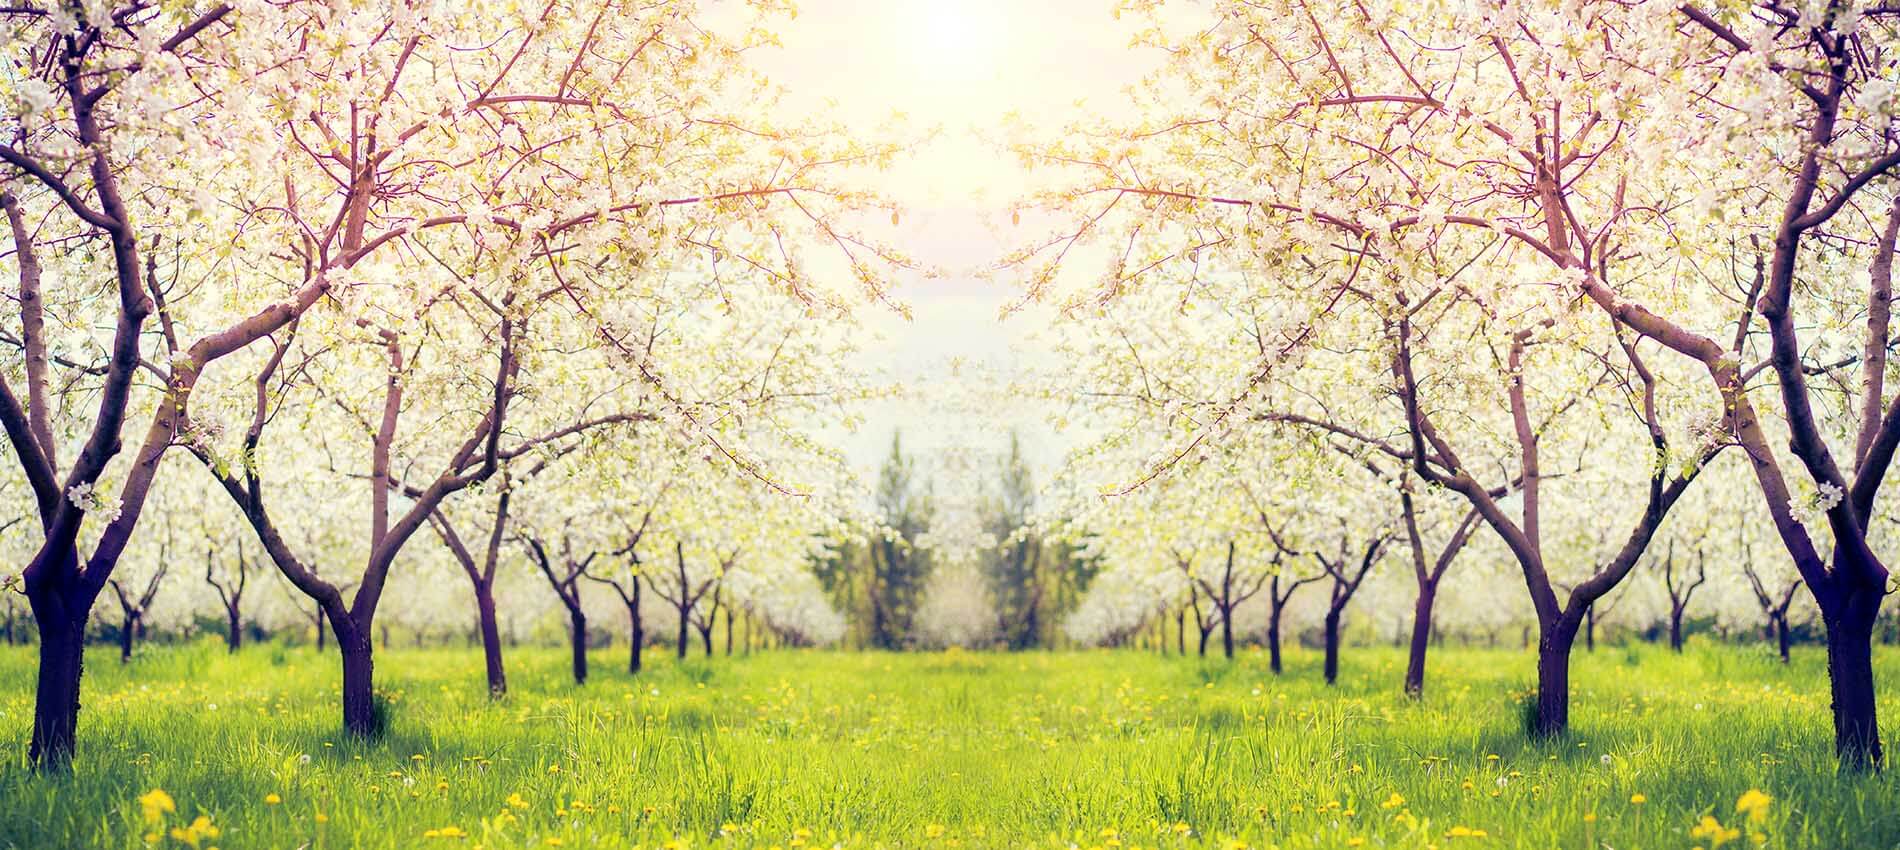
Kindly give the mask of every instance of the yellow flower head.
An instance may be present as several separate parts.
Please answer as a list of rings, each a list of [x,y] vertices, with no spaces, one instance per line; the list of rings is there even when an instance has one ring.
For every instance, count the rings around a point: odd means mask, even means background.
[[[155,789],[138,798],[144,821],[149,824],[156,823],[163,818],[163,814],[175,812],[176,808],[174,800],[166,791]]]
[[[281,796],[274,792],[266,794],[264,798],[265,805],[277,805],[282,803],[282,799]]]
[[[1739,829],[1725,827],[1713,817],[1705,815],[1697,826],[1690,831],[1691,838],[1708,839],[1711,850],[1739,837],[1741,833]]]
[[[1385,809],[1393,809],[1398,808],[1404,805],[1406,801],[1400,794],[1395,791],[1380,805]]]
[[[1647,802],[1647,796],[1641,793],[1633,793],[1630,798],[1630,803],[1633,804],[1640,805]]]
[[[1751,822],[1758,822],[1766,818],[1768,808],[1774,798],[1757,789],[1750,789],[1740,796],[1736,804],[1736,812],[1746,815]]]

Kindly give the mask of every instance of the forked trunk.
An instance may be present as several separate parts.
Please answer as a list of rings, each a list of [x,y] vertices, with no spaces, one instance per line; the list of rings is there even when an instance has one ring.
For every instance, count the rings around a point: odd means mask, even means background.
[[[712,626],[710,622],[705,625],[697,629],[700,635],[702,643],[704,656],[709,658],[713,655]]]
[[[1775,632],[1780,658],[1783,664],[1788,664],[1790,660],[1790,632],[1787,618],[1784,614],[1777,617],[1771,628]]]

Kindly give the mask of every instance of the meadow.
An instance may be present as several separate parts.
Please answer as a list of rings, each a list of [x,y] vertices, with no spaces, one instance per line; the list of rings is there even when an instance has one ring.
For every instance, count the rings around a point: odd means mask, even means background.
[[[212,644],[149,648],[124,668],[101,654],[91,668],[74,775],[38,777],[25,763],[33,657],[22,647],[0,653],[0,720],[10,729],[0,759],[0,848],[388,848],[997,847],[1094,848],[1521,847],[1888,847],[1900,842],[1900,796],[1886,777],[1839,777],[1831,751],[1822,653],[1804,650],[1787,669],[1756,649],[1701,645],[1680,656],[1646,645],[1578,653],[1573,734],[1543,746],[1526,742],[1519,700],[1532,672],[1528,652],[1448,649],[1438,653],[1426,700],[1412,704],[1397,693],[1403,656],[1387,648],[1351,652],[1339,689],[1321,685],[1314,653],[1297,653],[1281,678],[1251,651],[1232,664],[1126,652],[893,654],[783,651],[678,664],[655,654],[637,680],[614,668],[604,650],[595,682],[573,686],[560,650],[520,650],[513,655],[515,693],[495,704],[484,695],[479,654],[455,649],[391,650],[381,664],[391,731],[377,742],[354,742],[338,733],[334,660],[309,649],[262,645],[232,656]],[[1885,656],[1881,678],[1900,673]]]

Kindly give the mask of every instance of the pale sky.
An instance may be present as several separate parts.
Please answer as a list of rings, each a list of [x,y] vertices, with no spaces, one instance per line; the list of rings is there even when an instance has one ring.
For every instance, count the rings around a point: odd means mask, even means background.
[[[1016,293],[1007,282],[986,282],[968,271],[1006,252],[1010,235],[991,229],[1007,222],[1008,201],[1022,193],[1026,176],[1006,154],[978,135],[993,132],[1012,111],[1051,127],[1076,114],[1077,101],[1088,111],[1111,112],[1124,99],[1123,90],[1153,68],[1157,55],[1129,49],[1134,24],[1114,18],[1114,0],[883,0],[805,0],[796,19],[776,27],[784,46],[753,52],[753,64],[789,91],[784,109],[822,111],[855,127],[873,128],[898,111],[920,127],[941,126],[940,141],[877,179],[907,208],[899,234],[902,248],[945,276],[901,281],[898,295],[914,309],[913,321],[871,311],[869,322],[879,338],[866,341],[863,365],[912,388],[911,397],[875,403],[866,425],[854,434],[837,429],[835,439],[865,476],[875,476],[895,428],[902,427],[907,447],[929,453],[1002,450],[1011,427],[1019,430],[1043,479],[1069,442],[1045,424],[1046,411],[1030,404],[1005,404],[1000,390],[1026,369],[1049,365],[1032,338],[1048,317],[1029,311],[999,322],[999,311]]]

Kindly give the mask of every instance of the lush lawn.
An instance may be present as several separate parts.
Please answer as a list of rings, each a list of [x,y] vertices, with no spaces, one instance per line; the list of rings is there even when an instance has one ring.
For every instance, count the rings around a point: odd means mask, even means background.
[[[1568,847],[1710,847],[1691,831],[1707,814],[1774,847],[1892,847],[1900,844],[1900,797],[1888,779],[1842,779],[1833,773],[1820,652],[1804,651],[1788,671],[1753,649],[1701,647],[1680,658],[1650,647],[1579,652],[1573,738],[1541,747],[1524,742],[1516,701],[1531,672],[1527,653],[1442,650],[1421,706],[1396,696],[1402,657],[1384,648],[1350,652],[1341,689],[1319,685],[1315,659],[1304,654],[1277,680],[1253,654],[1233,665],[1127,653],[1049,655],[776,653],[676,667],[659,654],[636,682],[618,652],[599,652],[594,682],[571,686],[560,650],[518,650],[510,657],[514,696],[492,705],[483,694],[479,653],[454,649],[382,653],[379,679],[394,700],[392,733],[376,744],[354,744],[337,734],[336,661],[307,649],[249,648],[235,658],[203,645],[148,651],[124,669],[105,648],[92,655],[75,777],[40,779],[23,768],[33,670],[28,649],[0,648],[0,848],[186,847],[168,831],[204,815],[221,834],[199,836],[202,847],[249,848],[884,846],[1077,847]],[[176,803],[156,830],[147,825],[139,798],[159,788]],[[1735,803],[1752,788],[1774,798],[1752,828]],[[1900,680],[1891,652],[1880,669],[1890,691]]]

